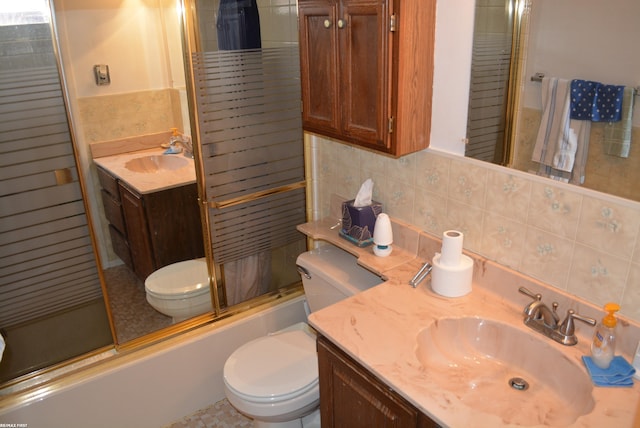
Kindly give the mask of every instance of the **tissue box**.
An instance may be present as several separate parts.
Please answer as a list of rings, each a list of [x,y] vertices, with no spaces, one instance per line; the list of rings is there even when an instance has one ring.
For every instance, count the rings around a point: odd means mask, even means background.
[[[339,234],[344,238],[350,241],[360,247],[364,247],[373,243],[373,236],[374,228],[377,216],[382,212],[382,204],[373,200],[371,205],[363,207],[353,207],[354,200],[349,200],[342,203],[342,228]]]

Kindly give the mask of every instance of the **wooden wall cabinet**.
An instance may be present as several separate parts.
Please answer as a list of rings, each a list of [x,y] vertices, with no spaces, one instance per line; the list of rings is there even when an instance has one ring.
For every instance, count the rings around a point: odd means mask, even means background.
[[[299,0],[299,21],[303,110],[303,128],[308,131],[397,156],[408,154],[428,147],[431,119],[435,17],[435,0]]]
[[[320,394],[320,405],[322,428],[348,427],[353,428],[388,427],[407,428],[411,427],[424,428],[434,428],[440,426],[388,387],[324,337],[319,336],[317,345],[318,351]]]
[[[98,175],[102,188],[102,198],[106,216],[110,223],[109,228],[114,252],[143,280],[154,271],[164,266],[180,261],[203,257],[204,251],[201,222],[196,183],[141,195],[105,170],[98,168]]]

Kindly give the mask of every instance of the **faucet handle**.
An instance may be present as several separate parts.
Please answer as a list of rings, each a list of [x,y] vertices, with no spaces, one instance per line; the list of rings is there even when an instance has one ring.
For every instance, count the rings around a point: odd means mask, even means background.
[[[559,333],[565,336],[573,336],[575,330],[574,319],[576,319],[591,325],[595,327],[596,320],[592,318],[583,316],[576,314],[574,310],[569,309],[565,319],[562,323],[559,328]]]
[[[536,294],[535,294],[526,288],[522,286],[521,286],[518,291],[521,293],[526,295],[537,301],[541,301],[542,295],[538,293]]]

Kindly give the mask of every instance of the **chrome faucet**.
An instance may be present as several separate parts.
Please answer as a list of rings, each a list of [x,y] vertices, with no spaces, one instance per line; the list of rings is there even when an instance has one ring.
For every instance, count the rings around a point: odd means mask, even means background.
[[[534,300],[525,306],[523,313],[524,319],[524,324],[536,331],[552,339],[561,344],[571,346],[577,344],[578,340],[575,331],[574,320],[579,320],[593,326],[596,324],[596,320],[592,318],[581,316],[571,309],[568,310],[565,320],[559,324],[559,317],[557,314],[558,302],[552,302],[552,309],[542,302],[542,298],[541,294],[534,294],[524,287],[520,287],[519,292],[530,297]]]
[[[524,313],[526,318],[541,321],[549,328],[554,329],[558,328],[559,318],[557,314],[557,303],[554,302],[551,309],[541,301],[541,294],[534,295],[536,299],[524,308]]]
[[[194,155],[193,152],[193,148],[192,141],[190,137],[186,135],[183,135],[182,140],[181,138],[180,142],[184,149],[184,156],[188,157],[193,159]]]
[[[419,270],[409,282],[410,285],[414,288],[416,288],[427,276],[431,271],[432,267],[431,263],[427,261],[422,266]]]

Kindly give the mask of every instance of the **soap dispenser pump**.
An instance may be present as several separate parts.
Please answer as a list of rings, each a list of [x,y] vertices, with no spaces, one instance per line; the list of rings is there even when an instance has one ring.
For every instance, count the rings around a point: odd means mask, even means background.
[[[607,313],[596,327],[591,347],[591,353],[592,361],[600,368],[607,369],[614,357],[616,340],[616,333],[615,331],[617,323],[614,313],[620,310],[620,306],[615,303],[608,303],[603,307]]]

